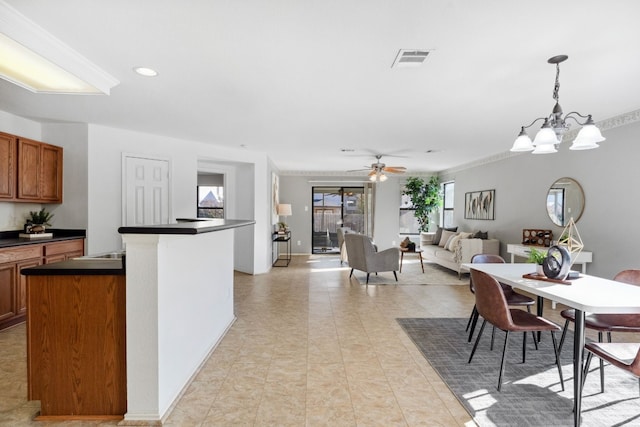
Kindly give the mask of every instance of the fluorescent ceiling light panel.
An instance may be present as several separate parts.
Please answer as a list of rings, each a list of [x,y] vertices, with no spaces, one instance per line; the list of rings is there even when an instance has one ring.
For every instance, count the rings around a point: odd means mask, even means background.
[[[418,67],[422,65],[426,59],[430,51],[425,49],[400,49],[392,65],[392,68],[407,67]]]
[[[110,94],[110,89],[120,82],[104,71],[5,3],[0,1],[0,67],[0,77],[31,91],[38,93],[77,94]]]

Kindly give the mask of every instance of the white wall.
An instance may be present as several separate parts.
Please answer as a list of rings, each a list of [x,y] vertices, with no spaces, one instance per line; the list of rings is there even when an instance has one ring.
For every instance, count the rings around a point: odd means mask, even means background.
[[[55,215],[54,220],[55,228],[80,229],[87,229],[88,223],[88,126],[84,124],[74,124],[46,123],[42,126],[42,137],[45,142],[63,147],[63,203],[58,205],[47,205]]]
[[[547,191],[555,180],[564,176],[573,178],[581,184],[585,194],[585,212],[576,225],[587,250],[593,252],[593,263],[588,266],[588,273],[604,277],[613,277],[618,271],[629,268],[640,268],[640,258],[637,243],[640,239],[640,230],[636,224],[640,209],[637,186],[640,181],[638,162],[640,155],[640,122],[602,132],[606,139],[597,150],[570,151],[567,144],[561,146],[558,153],[547,155],[533,155],[528,153],[464,170],[445,174],[445,178],[455,178],[455,221],[463,229],[489,231],[490,237],[500,238],[502,255],[507,258],[506,243],[521,243],[523,228],[553,229],[554,237],[559,237],[563,227],[555,226],[546,214],[545,203]],[[467,220],[463,218],[465,192],[495,189],[495,221]]]
[[[267,159],[265,154],[239,150],[227,149],[213,145],[95,125],[89,125],[88,168],[88,215],[89,221],[87,232],[89,245],[88,253],[96,253],[112,250],[121,247],[121,238],[117,231],[122,221],[121,172],[122,153],[126,153],[168,159],[170,163],[172,182],[170,193],[173,218],[195,217],[195,202],[194,193],[197,182],[197,173],[200,159],[218,159],[222,161],[243,163],[241,169],[245,172],[250,169],[260,170],[255,174],[238,174],[238,188],[229,190],[229,193],[236,192],[254,200],[253,205],[237,203],[236,213],[240,219],[256,219],[256,235],[266,235],[267,226],[263,214],[266,209],[266,191],[261,184],[265,180]],[[261,273],[269,270],[268,254],[270,250],[270,239],[256,237],[253,242],[242,242],[243,247],[253,246],[250,254],[243,254],[247,264],[251,266],[249,273]],[[240,176],[249,176],[252,181],[240,182]],[[255,187],[255,191],[248,189]]]

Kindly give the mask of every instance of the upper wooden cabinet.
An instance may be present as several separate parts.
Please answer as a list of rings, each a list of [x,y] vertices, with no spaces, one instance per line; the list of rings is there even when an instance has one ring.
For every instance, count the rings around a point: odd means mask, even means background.
[[[63,173],[63,149],[60,147],[8,134],[0,133],[0,200],[5,201],[48,203],[62,203]]]
[[[15,136],[3,133],[0,133],[0,199],[12,199],[15,197],[16,185],[16,157],[17,139]]]

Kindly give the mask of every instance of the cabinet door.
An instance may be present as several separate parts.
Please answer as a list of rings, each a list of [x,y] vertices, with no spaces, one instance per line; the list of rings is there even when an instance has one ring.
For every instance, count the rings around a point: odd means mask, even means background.
[[[15,262],[8,264],[0,264],[0,321],[12,318],[16,315],[15,306],[16,294],[15,296],[16,288],[17,271]]]
[[[21,275],[20,272],[23,268],[28,268],[37,266],[41,264],[41,259],[36,259],[18,263],[16,272],[17,276],[17,280],[16,299],[16,305],[15,310],[18,315],[26,313],[27,307],[27,296],[26,292],[27,280],[27,276]]]
[[[11,199],[15,197],[16,181],[16,152],[17,140],[14,136],[2,133],[0,133],[0,199]]]
[[[40,142],[20,138],[18,142],[18,198],[38,200],[40,195],[39,184],[40,180],[41,146]]]
[[[40,168],[41,172],[40,191],[40,198],[43,200],[62,203],[62,173],[63,167],[62,148],[47,144],[41,144],[41,161]]]

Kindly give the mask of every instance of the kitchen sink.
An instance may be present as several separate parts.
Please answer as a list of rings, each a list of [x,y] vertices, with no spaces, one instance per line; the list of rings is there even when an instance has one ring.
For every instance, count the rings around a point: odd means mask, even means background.
[[[110,252],[92,255],[89,255],[81,257],[73,258],[76,260],[118,260],[122,259],[125,255],[124,250],[119,252]]]

